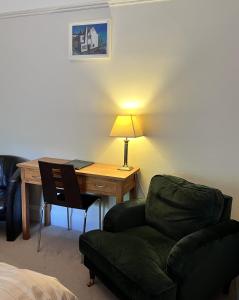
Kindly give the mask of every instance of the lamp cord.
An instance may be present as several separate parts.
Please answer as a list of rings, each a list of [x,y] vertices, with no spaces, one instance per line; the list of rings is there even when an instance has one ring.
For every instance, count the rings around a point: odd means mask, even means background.
[[[141,195],[144,200],[145,198],[146,193],[144,191],[142,187],[141,180],[140,182],[139,176],[140,175],[136,174],[136,179],[138,188],[137,191],[137,199],[139,194],[139,199]]]

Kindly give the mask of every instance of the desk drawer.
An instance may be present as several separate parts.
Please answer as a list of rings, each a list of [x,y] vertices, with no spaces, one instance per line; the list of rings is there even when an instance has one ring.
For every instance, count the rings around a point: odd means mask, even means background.
[[[24,172],[24,178],[26,182],[36,184],[41,185],[41,179],[40,172],[39,170],[29,169],[25,169]]]
[[[97,177],[80,177],[79,180],[82,192],[90,192],[95,193],[101,195],[116,195],[117,185],[115,182],[105,179],[101,179]]]

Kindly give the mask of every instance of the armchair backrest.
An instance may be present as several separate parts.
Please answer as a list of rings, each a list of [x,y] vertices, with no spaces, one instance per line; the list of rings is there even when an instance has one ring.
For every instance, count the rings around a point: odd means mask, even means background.
[[[193,232],[201,229],[207,226],[215,224],[219,222],[224,218],[227,218],[230,210],[230,205],[225,208],[225,198],[219,190],[201,185],[195,184],[178,177],[166,175],[157,175],[152,178],[149,189],[146,202],[146,222],[172,238],[177,240]]]
[[[0,188],[7,188],[10,179],[13,174],[16,170],[17,168],[16,164],[22,162],[26,160],[22,158],[17,156],[7,155],[0,155]]]
[[[232,197],[227,195],[223,194],[224,200],[224,206],[221,218],[221,221],[227,220],[231,219],[231,215],[232,203],[232,199],[233,201]]]

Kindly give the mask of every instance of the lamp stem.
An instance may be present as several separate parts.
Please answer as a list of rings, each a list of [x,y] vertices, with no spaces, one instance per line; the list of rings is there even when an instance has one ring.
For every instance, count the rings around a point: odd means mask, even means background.
[[[124,163],[122,167],[118,168],[119,170],[128,171],[132,170],[133,168],[128,166],[128,147],[129,139],[128,141],[127,136],[124,141]]]
[[[126,139],[124,141],[124,163],[123,167],[128,167],[128,145],[129,141],[126,136]]]

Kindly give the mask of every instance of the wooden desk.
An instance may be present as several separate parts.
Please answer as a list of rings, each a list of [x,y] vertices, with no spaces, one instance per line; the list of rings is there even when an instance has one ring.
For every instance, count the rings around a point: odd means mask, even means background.
[[[123,195],[130,192],[130,199],[134,199],[136,196],[136,174],[139,170],[139,168],[135,168],[130,171],[124,171],[116,170],[118,166],[98,163],[94,163],[94,164],[76,171],[78,178],[78,180],[82,193],[92,193],[103,196],[115,196],[117,204],[123,202]],[[38,164],[38,160],[43,160],[47,162],[60,163],[66,163],[70,161],[68,160],[51,158],[44,157],[38,159],[21,163],[17,165],[21,170],[21,176],[22,184],[21,182],[22,204],[22,221],[23,239],[28,240],[30,237],[29,204],[28,188],[30,184],[41,185],[41,178]]]

